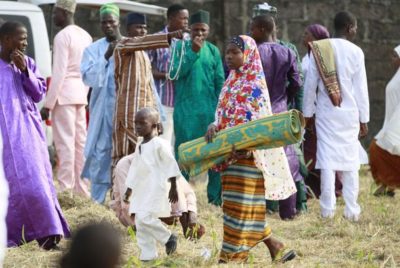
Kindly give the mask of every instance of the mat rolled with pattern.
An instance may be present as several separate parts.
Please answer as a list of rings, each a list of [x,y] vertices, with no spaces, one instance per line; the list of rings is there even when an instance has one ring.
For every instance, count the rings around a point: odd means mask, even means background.
[[[218,132],[212,143],[207,143],[203,137],[181,144],[178,149],[179,161],[180,166],[189,173],[191,177],[199,174],[228,159],[232,150],[232,145],[235,145],[236,150],[245,150],[267,149],[280,147],[291,144],[298,143],[302,137],[302,129],[304,126],[304,119],[300,111],[294,110],[269,116],[243,124]]]

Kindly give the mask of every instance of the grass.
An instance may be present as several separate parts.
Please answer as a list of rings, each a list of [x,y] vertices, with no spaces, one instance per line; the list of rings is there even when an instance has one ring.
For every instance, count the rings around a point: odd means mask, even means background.
[[[362,216],[358,223],[350,223],[342,217],[344,204],[342,199],[338,200],[336,216],[332,219],[320,219],[319,214],[319,204],[317,200],[308,200],[309,213],[301,215],[292,221],[281,221],[277,215],[268,216],[268,220],[272,227],[274,234],[289,246],[297,251],[298,256],[294,261],[276,267],[395,267],[400,266],[400,211],[399,206],[400,194],[392,198],[386,197],[376,198],[371,194],[374,189],[372,178],[367,170],[361,171],[359,201],[362,208]],[[75,230],[84,223],[92,221],[105,221],[113,223],[121,232],[123,236],[123,254],[120,267],[208,267],[217,266],[219,250],[221,246],[222,236],[222,211],[218,208],[207,204],[206,189],[204,182],[200,182],[195,185],[198,201],[200,222],[205,225],[207,233],[199,242],[186,241],[179,226],[172,227],[173,231],[179,235],[178,249],[176,253],[170,257],[166,257],[163,246],[158,248],[161,255],[159,260],[150,264],[141,264],[138,259],[139,251],[133,240],[132,234],[122,227],[109,209],[86,200],[64,194],[60,196],[60,202],[71,228]],[[38,248],[35,242],[24,245],[18,248],[9,249],[6,256],[4,268],[20,268],[27,267],[32,268],[57,267],[56,264],[61,252],[47,252]],[[251,255],[246,265],[240,265],[228,264],[221,267],[274,267],[265,246],[261,243],[251,251]],[[61,248],[66,248],[68,242],[64,240],[61,244]]]

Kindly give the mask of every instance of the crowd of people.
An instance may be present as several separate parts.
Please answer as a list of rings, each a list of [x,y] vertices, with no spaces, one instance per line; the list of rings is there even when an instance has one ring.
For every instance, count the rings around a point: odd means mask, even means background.
[[[179,167],[178,147],[184,143],[203,136],[209,144],[220,131],[292,109],[303,112],[306,123],[304,142],[274,149],[238,150],[233,145],[230,159],[208,170],[207,198],[210,204],[223,207],[223,240],[219,263],[245,262],[254,246],[262,241],[267,247],[274,262],[286,262],[296,257],[296,252],[272,236],[272,229],[267,220],[268,214],[278,212],[282,220],[290,220],[307,211],[307,191],[320,200],[321,217],[330,218],[335,216],[336,197],[342,195],[345,202],[344,217],[350,221],[358,221],[362,212],[358,202],[360,164],[365,163],[364,152],[359,140],[368,134],[369,108],[367,80],[363,50],[352,42],[357,32],[357,19],[348,11],[338,12],[334,19],[334,32],[330,34],[324,26],[314,23],[305,29],[303,42],[308,53],[301,59],[295,45],[277,39],[277,9],[265,4],[256,6],[247,34],[232,37],[227,43],[222,57],[219,49],[207,40],[210,30],[210,17],[208,11],[200,10],[189,16],[189,10],[178,3],[168,7],[167,24],[162,31],[147,35],[147,19],[144,14],[130,13],[126,16],[126,36],[121,35],[120,10],[114,3],[100,7],[100,26],[104,36],[96,41],[84,30],[74,23],[75,0],[57,0],[53,13],[54,24],[61,29],[54,38],[52,82],[48,88],[33,59],[25,55],[28,33],[22,22],[5,21],[0,28],[0,101],[0,244],[0,266],[4,256],[2,246],[14,247],[35,240],[46,250],[57,249],[61,237],[70,237],[70,231],[59,204],[41,121],[51,116],[58,163],[56,171],[57,192],[69,191],[104,205],[109,192],[111,206],[122,225],[134,227],[142,262],[158,258],[157,243],[165,246],[166,254],[171,255],[178,249],[177,238],[166,226],[179,217],[184,236],[189,239],[200,239],[207,229],[197,221],[196,193],[189,182],[197,180]],[[384,126],[372,143],[370,149],[371,172],[379,187],[374,194],[394,196],[394,188],[399,187],[400,147],[400,47],[395,47],[392,61],[397,71],[387,87],[386,96],[387,100]],[[112,236],[108,225],[88,226],[75,235],[69,251],[61,261],[61,267],[89,267],[89,255],[81,254],[93,244],[102,245],[101,239],[114,245],[114,257],[107,266],[91,267],[114,267],[120,253],[119,240]],[[267,194],[272,182],[280,194],[272,196]],[[44,107],[40,112],[35,105],[43,99]],[[99,246],[100,256],[108,250]],[[86,112],[87,104],[89,108],[88,128]],[[87,263],[78,265],[80,259]]]

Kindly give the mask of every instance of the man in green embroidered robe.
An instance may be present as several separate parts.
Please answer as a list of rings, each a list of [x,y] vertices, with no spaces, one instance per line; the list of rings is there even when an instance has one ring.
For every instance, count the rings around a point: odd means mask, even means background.
[[[175,53],[172,52],[170,79],[174,79],[175,93],[174,116],[173,114],[175,138],[175,146],[176,158],[179,145],[185,142],[201,137],[206,133],[208,125],[214,121],[214,117],[219,95],[224,82],[224,74],[221,56],[217,47],[206,41],[209,31],[209,13],[200,9],[197,13],[193,14],[190,18],[191,40],[187,40],[177,41],[175,45]],[[209,182],[207,187],[208,199],[209,203],[216,205],[221,205],[221,185],[220,176],[217,172],[210,170],[208,173]],[[180,56],[184,50],[183,57]],[[188,175],[184,174],[187,179]],[[184,47],[182,51],[182,44]]]

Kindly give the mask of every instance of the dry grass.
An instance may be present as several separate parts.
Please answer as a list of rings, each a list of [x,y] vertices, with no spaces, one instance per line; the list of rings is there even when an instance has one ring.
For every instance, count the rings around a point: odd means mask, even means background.
[[[400,264],[400,211],[399,206],[400,194],[394,198],[375,198],[371,194],[374,187],[369,173],[363,170],[360,182],[361,188],[359,200],[363,210],[360,222],[356,223],[350,223],[342,218],[343,206],[343,200],[339,199],[335,219],[324,220],[319,217],[319,205],[317,200],[309,200],[309,213],[301,216],[292,221],[282,221],[278,219],[277,215],[269,216],[269,221],[276,236],[280,238],[289,246],[297,250],[299,256],[293,261],[277,267],[395,267]],[[200,221],[207,227],[207,234],[197,243],[184,240],[179,226],[172,227],[179,236],[178,252],[171,257],[166,257],[163,248],[158,248],[162,254],[160,260],[154,263],[143,265],[143,267],[206,267],[217,266],[218,254],[222,238],[222,215],[221,210],[207,204],[204,183],[199,183],[195,186],[197,194],[200,212]],[[132,267],[139,264],[137,258],[139,251],[132,239],[118,222],[113,213],[105,207],[77,198],[73,199],[67,195],[62,195],[60,199],[67,219],[73,230],[88,221],[106,221],[114,223],[120,229],[123,236],[123,258],[121,267]],[[5,268],[20,267],[27,267],[38,268],[45,267],[55,267],[60,252],[46,252],[39,249],[34,242],[17,248],[9,249],[5,261]],[[242,266],[263,267],[272,267],[270,258],[265,246],[261,244],[252,250],[248,264]],[[207,260],[201,256],[205,249],[211,251],[211,258]],[[64,249],[68,243],[63,241],[61,245]],[[235,265],[229,264],[222,267],[235,267]]]

